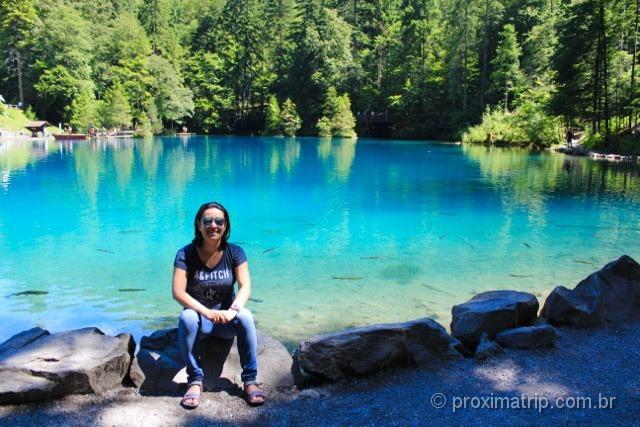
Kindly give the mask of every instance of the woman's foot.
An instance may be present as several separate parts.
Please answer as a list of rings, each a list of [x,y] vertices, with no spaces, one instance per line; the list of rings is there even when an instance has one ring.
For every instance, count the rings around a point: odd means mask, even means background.
[[[202,389],[201,385],[197,384],[192,384],[187,390],[181,401],[181,406],[187,409],[194,409],[198,407],[200,403],[200,397]]]
[[[266,400],[266,394],[262,391],[260,389],[256,383],[245,385],[244,389],[247,399],[247,403],[253,406],[257,406],[263,404]]]

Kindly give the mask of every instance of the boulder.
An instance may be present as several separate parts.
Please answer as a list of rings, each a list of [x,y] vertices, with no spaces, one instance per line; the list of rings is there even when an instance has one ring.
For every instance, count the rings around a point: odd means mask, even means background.
[[[489,338],[487,333],[483,333],[480,339],[474,355],[475,358],[482,360],[492,357],[501,353],[505,350],[497,343]]]
[[[187,382],[186,368],[179,348],[177,328],[157,331],[141,339],[141,347],[135,362],[142,372],[140,390],[144,394],[179,393]],[[205,376],[204,388],[208,390],[221,390],[242,387],[240,360],[235,340],[210,337],[200,342],[201,361]],[[278,341],[258,331],[258,382],[273,386],[292,386],[294,382],[292,371],[292,357],[284,346]]]
[[[122,385],[128,374],[136,344],[130,334],[121,334],[115,337],[106,335],[97,328],[86,328],[52,334],[40,328],[35,328],[17,335],[0,345],[0,404],[10,404],[43,401],[75,393],[100,393]]]
[[[1,355],[10,351],[17,350],[38,339],[44,336],[51,335],[48,331],[43,329],[39,327],[34,327],[34,328],[21,332],[15,335],[0,345],[0,355]]]
[[[575,291],[568,289],[563,286],[557,286],[549,295],[546,300],[541,313],[542,318],[547,319],[550,324],[557,326],[571,326],[580,327],[594,325],[600,322],[599,318],[596,313]]]
[[[626,254],[618,259],[606,265],[600,270],[592,274],[578,284],[574,290],[588,306],[589,310],[594,312],[600,321],[622,321],[628,319],[632,314],[640,312],[640,265]]]
[[[483,333],[487,333],[489,339],[494,339],[496,334],[500,331],[516,327],[529,325],[535,320],[539,306],[537,299],[534,295],[524,292],[504,290],[484,292],[475,296],[465,303],[453,306],[451,328],[452,335],[464,344],[468,349],[475,349]]]
[[[521,349],[528,349],[554,346],[557,335],[556,330],[553,326],[547,325],[535,326],[521,327],[499,332],[496,336],[496,341],[501,345],[508,348]]]
[[[333,381],[350,376],[362,376],[395,365],[416,364],[425,366],[443,359],[460,356],[454,350],[449,336],[441,325],[428,317],[403,323],[381,324],[351,328],[336,332],[314,336],[300,343],[297,353],[297,359],[300,367],[307,373],[322,379]]]

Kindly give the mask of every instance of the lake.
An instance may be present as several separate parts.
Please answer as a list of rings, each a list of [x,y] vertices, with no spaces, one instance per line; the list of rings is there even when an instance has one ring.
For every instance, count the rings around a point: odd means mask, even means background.
[[[176,325],[180,307],[170,296],[174,253],[193,238],[193,216],[201,203],[216,199],[230,210],[232,228],[231,241],[240,244],[248,255],[254,290],[249,305],[260,329],[291,346],[307,336],[355,325],[432,317],[448,327],[451,306],[487,289],[514,289],[528,291],[542,298],[558,284],[572,287],[589,274],[624,253],[640,260],[640,182],[637,164],[614,164],[558,154],[419,141],[369,140],[325,140],[316,138],[192,137],[94,142],[0,142],[0,294],[4,307],[0,312],[0,342],[20,331],[39,325],[52,331],[95,325],[108,333],[133,332],[137,339],[153,330]]]

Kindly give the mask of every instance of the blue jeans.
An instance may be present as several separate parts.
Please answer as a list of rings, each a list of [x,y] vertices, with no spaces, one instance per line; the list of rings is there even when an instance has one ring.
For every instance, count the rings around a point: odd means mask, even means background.
[[[210,336],[229,339],[237,335],[237,344],[242,370],[241,379],[245,385],[256,383],[257,371],[257,337],[254,319],[250,311],[243,307],[236,317],[226,324],[215,324],[192,309],[184,309],[180,315],[178,331],[180,346],[183,358],[186,364],[188,377],[188,385],[198,384],[202,385],[204,374],[198,362],[198,357],[196,347],[197,341]]]

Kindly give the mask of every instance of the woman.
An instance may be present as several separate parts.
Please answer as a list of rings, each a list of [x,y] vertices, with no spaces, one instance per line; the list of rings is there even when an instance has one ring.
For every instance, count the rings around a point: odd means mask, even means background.
[[[210,202],[202,205],[197,211],[194,222],[194,238],[192,242],[178,251],[174,262],[173,285],[173,296],[184,308],[179,321],[179,340],[181,349],[187,368],[188,380],[187,391],[180,404],[190,409],[196,408],[200,403],[204,374],[198,362],[198,355],[195,349],[197,341],[205,337],[212,336],[227,338],[237,337],[238,350],[243,371],[241,375],[248,403],[254,405],[263,404],[267,397],[259,388],[256,381],[257,373],[257,342],[255,324],[251,313],[245,307],[251,292],[251,280],[246,255],[241,247],[228,242],[231,226],[227,210],[218,202]],[[238,294],[234,293],[234,283],[238,280]]]

